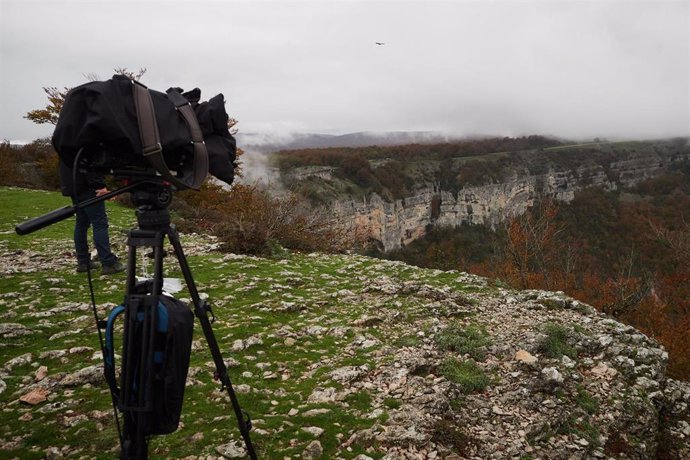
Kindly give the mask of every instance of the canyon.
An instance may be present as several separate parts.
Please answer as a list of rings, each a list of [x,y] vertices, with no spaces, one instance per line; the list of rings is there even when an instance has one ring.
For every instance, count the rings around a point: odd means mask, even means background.
[[[402,198],[392,199],[376,192],[366,193],[351,183],[346,187],[348,192],[329,197],[325,204],[337,222],[348,222],[373,245],[383,252],[399,248],[423,236],[433,226],[458,226],[464,224],[484,224],[494,228],[508,218],[521,214],[539,199],[548,197],[563,202],[571,201],[577,192],[589,187],[601,187],[608,191],[627,189],[647,179],[655,177],[690,158],[690,149],[686,141],[591,144],[584,146],[563,146],[518,152],[504,152],[443,161],[433,160],[406,166],[405,173],[414,183],[411,192]],[[326,190],[337,188],[343,189],[342,182],[346,180],[336,174],[338,168],[325,166],[304,166],[283,173],[282,181],[293,185],[310,183]],[[500,180],[482,175],[462,184],[462,175],[473,168],[498,172]],[[376,160],[371,166],[383,165],[388,160]]]

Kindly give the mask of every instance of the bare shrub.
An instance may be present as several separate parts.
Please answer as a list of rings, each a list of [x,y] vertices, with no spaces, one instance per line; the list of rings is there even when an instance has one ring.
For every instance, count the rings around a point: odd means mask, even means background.
[[[6,142],[0,143],[0,185],[16,186],[30,188],[55,190],[60,188],[58,168],[58,156],[48,139],[39,139],[22,146],[14,146]]]
[[[354,235],[341,225],[337,225],[324,213],[312,208],[301,198],[295,195],[273,196],[268,191],[257,186],[236,184],[229,192],[216,185],[207,184],[198,192],[183,192],[179,194],[174,210],[186,220],[181,228],[187,231],[204,229],[213,233],[222,240],[224,250],[231,252],[272,255],[280,248],[307,251],[337,252],[351,247]]]

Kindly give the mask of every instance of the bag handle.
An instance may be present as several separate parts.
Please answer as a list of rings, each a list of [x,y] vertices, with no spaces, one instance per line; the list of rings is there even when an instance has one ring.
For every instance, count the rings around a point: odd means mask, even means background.
[[[190,132],[194,149],[194,157],[191,171],[182,171],[182,177],[178,178],[172,173],[165,162],[152,100],[148,88],[139,82],[132,80],[133,86],[133,94],[142,147],[142,154],[148,161],[161,175],[167,181],[181,189],[191,188],[199,189],[208,173],[208,154],[203,139],[202,133],[195,114],[187,100],[185,108],[176,106],[176,110],[181,114]]]
[[[117,383],[115,368],[115,358],[113,334],[114,322],[119,315],[125,311],[125,308],[122,304],[113,309],[107,319],[105,335],[105,342],[103,351],[104,365],[104,377],[116,400],[118,400],[120,392]]]

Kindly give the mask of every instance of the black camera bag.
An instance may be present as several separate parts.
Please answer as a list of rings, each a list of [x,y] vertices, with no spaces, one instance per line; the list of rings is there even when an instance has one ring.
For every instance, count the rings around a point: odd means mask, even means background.
[[[156,311],[156,330],[154,340],[152,374],[152,387],[150,393],[145,396],[151,410],[143,412],[140,429],[147,435],[166,434],[174,432],[178,428],[182,407],[186,380],[190,361],[194,315],[186,303],[169,296],[161,295]],[[107,320],[105,337],[104,360],[104,370],[105,378],[120,409],[133,403],[125,400],[123,395],[128,394],[134,400],[143,389],[136,387],[136,382],[124,382],[124,374],[121,378],[122,386],[129,385],[128,393],[118,386],[116,375],[114,337],[114,325],[117,318],[126,310],[126,306],[120,305],[112,310]],[[143,343],[143,314],[139,308],[137,312],[129,312],[136,317],[130,319],[128,334],[134,334],[134,343]],[[130,366],[134,369],[141,369],[137,353],[133,353],[133,362],[123,362],[121,367]]]
[[[180,88],[171,88],[165,93],[149,89],[125,76],[115,75],[110,80],[89,82],[71,89],[65,100],[52,139],[53,145],[65,164],[72,166],[80,150],[87,161],[100,155],[100,166],[108,168],[128,167],[141,168],[154,168],[180,188],[198,188],[206,173],[204,167],[214,176],[229,184],[233,182],[236,143],[228,128],[228,115],[225,109],[223,94],[219,94],[206,102],[200,102],[200,89],[195,89],[184,94]],[[195,166],[202,149],[208,150],[208,158],[202,166]],[[165,170],[175,170],[179,174],[170,178],[165,175]],[[181,171],[189,177],[179,180]]]

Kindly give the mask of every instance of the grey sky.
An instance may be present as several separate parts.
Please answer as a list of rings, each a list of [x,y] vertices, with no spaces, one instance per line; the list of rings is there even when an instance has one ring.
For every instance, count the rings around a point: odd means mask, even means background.
[[[35,126],[21,115],[46,103],[41,86],[71,87],[85,82],[85,73],[109,78],[114,67],[148,68],[142,82],[155,89],[200,87],[205,98],[224,92],[230,114],[240,120],[240,131],[283,134],[290,132],[344,133],[358,131],[433,130],[459,134],[546,134],[574,137],[608,136],[640,138],[690,134],[690,1],[410,1],[237,2],[233,1],[66,1],[0,0],[0,139],[31,139],[52,134],[52,126]]]

